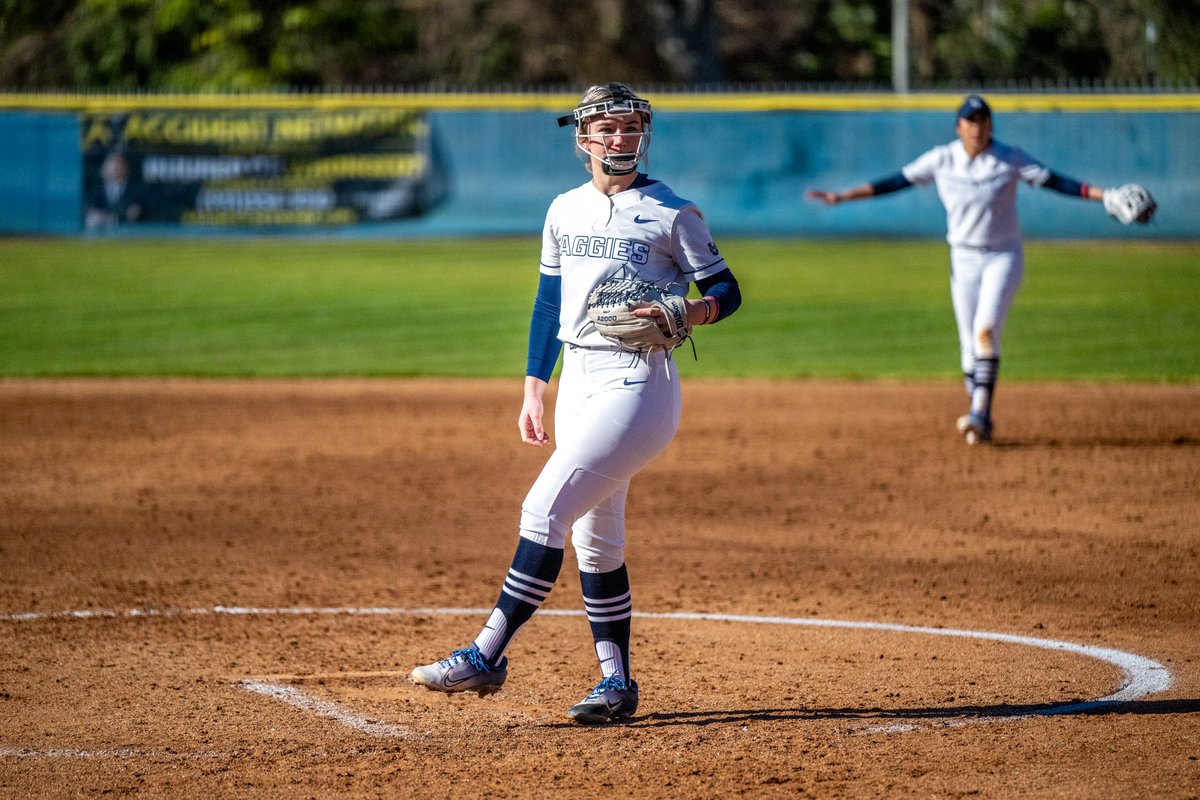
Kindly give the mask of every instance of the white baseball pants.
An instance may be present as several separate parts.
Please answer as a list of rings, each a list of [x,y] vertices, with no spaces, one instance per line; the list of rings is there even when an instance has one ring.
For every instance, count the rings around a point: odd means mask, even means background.
[[[624,563],[625,531],[625,501],[631,478],[651,462],[673,439],[681,417],[681,394],[676,365],[662,350],[641,356],[610,350],[567,346],[565,352],[555,411],[555,449],[523,502],[519,534],[547,547],[564,548],[570,530],[579,568],[586,572],[600,573],[615,570]]]
[[[972,373],[977,357],[999,357],[1001,335],[1010,309],[1023,278],[1024,266],[1023,249],[1019,243],[1012,247],[994,250],[960,247],[951,247],[951,290],[953,306],[959,334],[963,373]]]

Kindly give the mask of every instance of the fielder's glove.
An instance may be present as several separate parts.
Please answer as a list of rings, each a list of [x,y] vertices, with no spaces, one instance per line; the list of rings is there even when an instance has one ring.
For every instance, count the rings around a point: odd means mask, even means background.
[[[685,341],[691,332],[685,300],[645,280],[620,278],[611,278],[596,286],[589,295],[587,306],[588,318],[602,336],[625,350],[641,352],[660,349],[671,350]],[[633,314],[634,309],[656,307],[664,311],[665,317],[640,317]]]
[[[1148,223],[1157,209],[1157,204],[1147,190],[1140,185],[1131,183],[1115,188],[1103,190],[1103,204],[1106,211],[1123,224],[1127,225],[1136,222],[1142,224]]]

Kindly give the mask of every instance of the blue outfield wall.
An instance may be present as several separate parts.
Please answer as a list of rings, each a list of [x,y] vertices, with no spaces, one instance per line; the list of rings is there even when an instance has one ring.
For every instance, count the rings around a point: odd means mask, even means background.
[[[656,115],[648,172],[700,206],[717,235],[838,237],[849,236],[944,237],[945,215],[933,186],[830,208],[802,197],[807,188],[840,189],[895,172],[928,148],[954,139],[953,118],[942,112],[664,112]],[[997,114],[997,138],[1022,147],[1058,172],[1105,187],[1127,182],[1144,183],[1161,204],[1153,225],[1128,229],[1106,215],[1100,205],[1024,185],[1018,195],[1024,233],[1033,238],[1147,237],[1185,239],[1200,237],[1200,113],[1061,113]],[[404,225],[408,230],[431,232],[539,232],[548,201],[565,189],[588,180],[579,161],[571,155],[570,131],[557,129],[550,114],[530,112],[440,112],[433,115],[435,137],[444,143],[451,196],[427,218]]]
[[[917,188],[873,200],[827,207],[802,197],[807,188],[840,189],[892,173],[930,147],[953,140],[953,111],[871,110],[694,111],[667,109],[657,111],[647,172],[701,206],[717,236],[894,237],[943,237],[946,221],[934,187]],[[997,112],[996,138],[1023,148],[1055,170],[1085,182],[1107,186],[1136,181],[1148,187],[1161,205],[1154,224],[1144,227],[1123,227],[1107,216],[1100,205],[1025,186],[1019,194],[1023,229],[1030,238],[1200,238],[1200,113],[1192,111],[1019,111]],[[272,228],[273,232],[349,236],[445,236],[540,233],[546,208],[555,195],[587,180],[567,129],[558,128],[552,110],[429,110],[433,158],[445,187],[445,197],[423,215],[395,221],[335,228]],[[0,233],[41,234],[83,233],[81,134],[79,116],[70,112],[0,111],[0,132],[8,146],[0,156]],[[144,224],[106,235],[225,234],[237,231]]]
[[[0,154],[0,233],[66,234],[80,232],[82,215],[82,164],[80,156],[80,122],[75,114],[27,112],[0,112],[0,140],[6,144]]]

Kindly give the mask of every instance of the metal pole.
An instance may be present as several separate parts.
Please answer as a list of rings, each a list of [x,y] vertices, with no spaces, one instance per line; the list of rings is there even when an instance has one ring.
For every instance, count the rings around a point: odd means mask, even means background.
[[[898,93],[907,93],[909,89],[909,16],[908,0],[893,0],[892,7],[892,80],[894,91]]]

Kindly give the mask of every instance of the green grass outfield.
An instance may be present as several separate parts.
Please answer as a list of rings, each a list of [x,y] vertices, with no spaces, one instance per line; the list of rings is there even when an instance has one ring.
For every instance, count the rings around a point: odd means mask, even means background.
[[[135,376],[521,376],[529,314],[536,286],[540,236],[518,238],[415,241],[269,239],[0,239],[0,377]],[[704,376],[957,378],[957,344],[949,297],[947,248],[943,242],[768,240],[721,240],[724,253],[743,286],[744,306],[734,318],[696,332],[697,362],[688,346],[676,354],[686,375]],[[1009,380],[1194,381],[1200,379],[1200,243],[1028,242],[1026,278],[1005,332],[1003,374]]]

